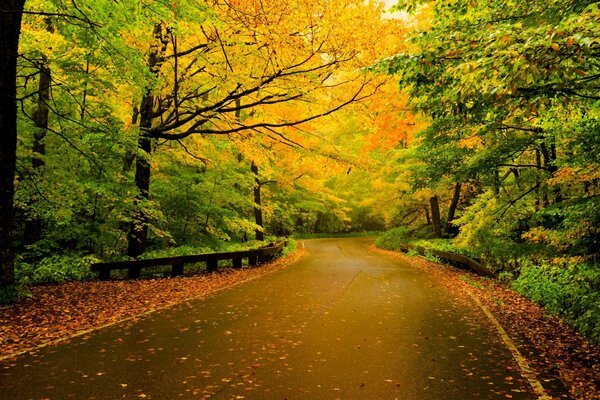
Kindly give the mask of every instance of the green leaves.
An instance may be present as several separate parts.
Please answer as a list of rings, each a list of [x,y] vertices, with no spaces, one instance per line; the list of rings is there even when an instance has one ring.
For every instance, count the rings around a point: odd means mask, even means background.
[[[457,239],[461,244],[498,261],[509,255],[544,254],[548,257],[574,256],[597,260],[598,230],[594,227],[599,217],[595,199],[600,191],[597,180],[600,173],[598,138],[598,111],[600,75],[600,32],[596,26],[600,15],[597,2],[529,1],[493,1],[439,1],[432,4],[433,14],[429,27],[413,35],[407,51],[379,62],[372,70],[393,75],[399,80],[400,89],[410,94],[411,106],[431,119],[430,126],[420,132],[418,145],[404,153],[413,189],[429,189],[444,193],[450,182],[464,182],[473,185],[473,191],[465,200],[458,221],[462,229]],[[414,11],[418,1],[400,4]]]

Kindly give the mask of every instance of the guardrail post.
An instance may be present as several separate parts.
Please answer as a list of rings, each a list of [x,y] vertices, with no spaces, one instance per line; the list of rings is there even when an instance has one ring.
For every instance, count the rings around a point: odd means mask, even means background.
[[[99,279],[103,281],[111,280],[110,279],[110,269],[101,269],[99,273]]]
[[[130,266],[128,269],[128,278],[133,279],[139,278],[141,273],[141,268],[138,266]]]
[[[258,257],[256,256],[249,256],[248,259],[248,264],[251,266],[256,266],[258,263]]]
[[[184,263],[178,263],[172,265],[172,276],[179,276],[183,274],[184,267]]]
[[[273,257],[270,255],[262,255],[258,257],[258,262],[259,264],[266,263],[272,260]]]
[[[232,261],[233,268],[234,268],[238,269],[242,267],[242,258],[240,257],[235,257],[237,258],[233,258]]]
[[[218,266],[218,261],[216,260],[210,260],[206,262],[208,272],[214,272],[217,270]]]

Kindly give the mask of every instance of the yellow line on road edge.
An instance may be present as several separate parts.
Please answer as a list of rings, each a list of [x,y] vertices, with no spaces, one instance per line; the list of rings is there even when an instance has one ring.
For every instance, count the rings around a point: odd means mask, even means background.
[[[518,349],[503,327],[486,306],[482,304],[479,298],[471,292],[469,293],[475,302],[483,311],[492,323],[510,351],[522,371],[522,375],[527,379],[536,395],[538,396],[538,400],[552,400],[552,397],[548,396],[539,380],[537,378],[533,370],[525,358]]]

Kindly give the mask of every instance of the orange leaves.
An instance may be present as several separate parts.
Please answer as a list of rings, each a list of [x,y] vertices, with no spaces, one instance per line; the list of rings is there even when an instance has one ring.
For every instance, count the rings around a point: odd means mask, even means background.
[[[569,37],[567,40],[566,45],[568,48],[572,47],[574,43],[574,39],[573,37]]]
[[[392,82],[388,82],[382,86],[376,95],[369,99],[368,106],[370,113],[368,122],[372,133],[366,137],[366,142],[363,148],[364,151],[380,150],[385,151],[400,145],[406,147],[412,143],[414,135],[426,126],[425,122],[417,116],[408,110],[407,101],[406,97],[398,91],[396,85]]]
[[[549,184],[554,185],[559,185],[592,182],[595,180],[600,179],[600,169],[594,166],[590,166],[586,167],[560,167],[549,180]]]

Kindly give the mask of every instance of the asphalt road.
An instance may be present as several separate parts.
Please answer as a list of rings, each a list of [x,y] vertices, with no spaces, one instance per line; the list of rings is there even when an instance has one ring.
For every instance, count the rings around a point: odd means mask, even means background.
[[[515,362],[484,315],[470,299],[462,299],[421,270],[392,258],[367,250],[371,241],[364,239],[328,239],[304,242],[309,254],[299,262],[284,269],[220,292],[206,299],[192,301],[149,315],[138,321],[119,324],[0,364],[0,399],[226,399],[454,399],[535,399]]]

